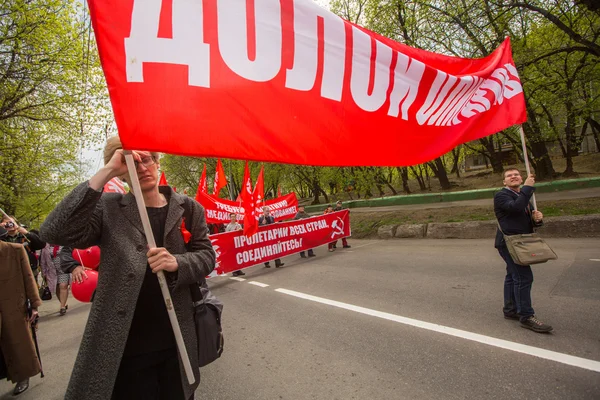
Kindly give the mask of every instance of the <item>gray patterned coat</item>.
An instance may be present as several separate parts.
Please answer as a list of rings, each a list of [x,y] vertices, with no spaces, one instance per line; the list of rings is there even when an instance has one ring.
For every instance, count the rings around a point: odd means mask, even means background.
[[[67,391],[65,399],[110,400],[126,342],[139,292],[144,279],[147,263],[147,242],[133,194],[102,193],[90,188],[87,181],[76,187],[52,212],[40,228],[41,236],[48,242],[78,248],[85,248],[98,244],[101,249],[101,258],[99,280],[96,293]],[[197,343],[189,284],[200,281],[215,268],[215,255],[208,237],[204,209],[195,201],[187,227],[192,235],[192,252],[187,253],[180,229],[184,208],[185,196],[173,192],[170,187],[162,186],[159,191],[170,193],[169,208],[165,226],[164,247],[176,257],[179,267],[176,273],[165,273],[170,289],[177,316],[196,379],[195,384],[189,385],[180,361],[182,382],[186,398],[190,398],[199,384],[200,378],[197,356]]]

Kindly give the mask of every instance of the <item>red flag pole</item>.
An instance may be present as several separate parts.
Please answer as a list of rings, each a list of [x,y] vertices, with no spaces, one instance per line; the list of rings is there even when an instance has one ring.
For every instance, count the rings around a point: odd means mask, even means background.
[[[527,176],[531,175],[528,154],[526,146],[525,137],[524,131],[522,125],[519,125],[520,134],[523,152],[523,156],[525,164]],[[538,210],[535,197],[535,193],[533,193],[531,198],[533,204],[534,210]]]
[[[161,269],[157,274],[159,284],[165,303],[170,321],[173,329],[174,335],[179,352],[189,384],[194,384],[195,378],[190,361],[177,318],[171,297],[163,271]],[[132,190],[137,204],[145,234],[148,242],[148,246],[152,248],[156,247],[156,245],[150,223],[137,174],[134,160],[130,151],[124,151],[126,163],[128,168]]]

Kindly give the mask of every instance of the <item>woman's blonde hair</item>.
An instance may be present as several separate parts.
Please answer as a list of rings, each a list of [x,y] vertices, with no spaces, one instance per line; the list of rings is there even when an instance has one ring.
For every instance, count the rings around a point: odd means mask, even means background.
[[[103,155],[104,157],[104,164],[106,165],[110,160],[113,156],[116,150],[122,149],[122,145],[119,136],[113,136],[108,138],[105,146]],[[156,162],[158,162],[160,157],[160,152],[150,152]]]

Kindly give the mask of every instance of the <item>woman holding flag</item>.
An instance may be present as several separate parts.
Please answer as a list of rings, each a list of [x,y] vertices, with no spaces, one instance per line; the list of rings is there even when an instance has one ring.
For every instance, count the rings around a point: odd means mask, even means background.
[[[41,228],[41,235],[52,243],[83,249],[98,244],[101,248],[101,265],[98,286],[65,399],[191,399],[199,381],[197,339],[194,322],[190,285],[201,281],[214,269],[215,255],[210,242],[202,206],[192,200],[191,221],[183,222],[184,206],[187,197],[176,193],[168,186],[158,186],[159,153],[132,151],[143,197],[145,202],[157,247],[149,249],[135,199],[133,194],[103,193],[104,185],[116,176],[126,181],[128,172],[119,138],[108,139],[104,154],[105,165],[90,180],[79,185],[65,198],[49,216]],[[185,378],[170,322],[156,275],[160,271],[164,272],[195,377],[195,384],[190,385]],[[191,251],[187,253],[181,227],[187,227],[191,235]]]

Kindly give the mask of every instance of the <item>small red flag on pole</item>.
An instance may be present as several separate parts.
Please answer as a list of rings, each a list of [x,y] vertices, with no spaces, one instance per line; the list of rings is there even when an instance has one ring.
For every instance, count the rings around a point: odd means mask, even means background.
[[[167,180],[164,172],[162,172],[160,178],[159,182],[159,186],[168,186]]]
[[[216,168],[215,172],[214,187],[213,195],[217,197],[221,189],[227,185],[227,178],[225,173],[220,159],[218,159]]]
[[[203,170],[200,178],[195,198],[198,202],[200,197],[200,193],[207,193],[206,171],[206,164],[204,164]]]

